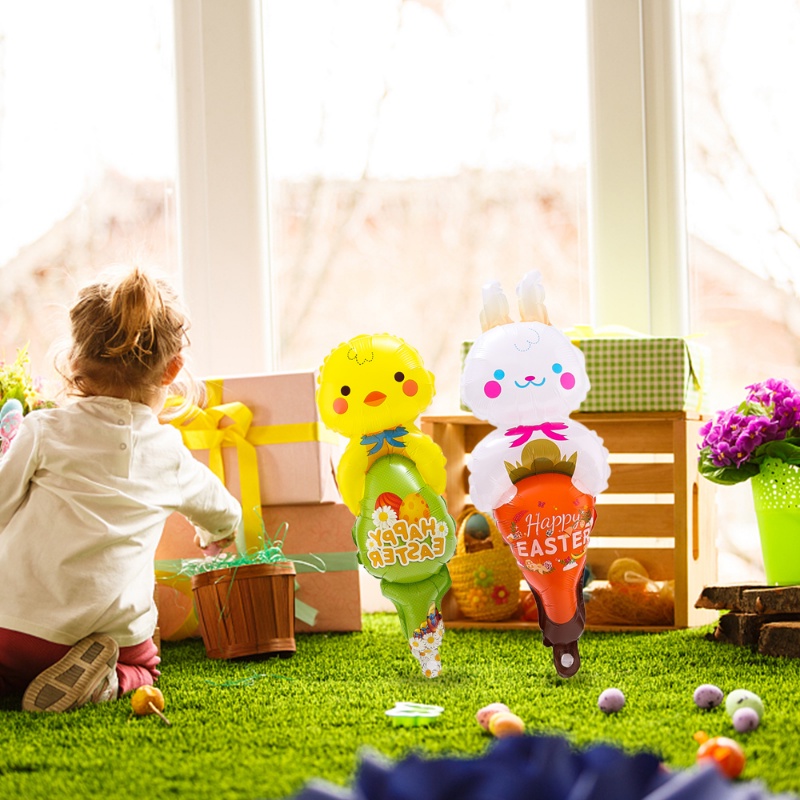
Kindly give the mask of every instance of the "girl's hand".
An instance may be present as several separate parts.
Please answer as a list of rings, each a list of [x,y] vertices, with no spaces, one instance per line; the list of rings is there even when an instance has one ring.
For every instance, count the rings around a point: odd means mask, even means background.
[[[235,533],[225,538],[211,542],[204,546],[199,533],[195,533],[194,542],[198,547],[204,551],[205,555],[210,556],[216,556],[223,550],[233,544],[235,540]]]

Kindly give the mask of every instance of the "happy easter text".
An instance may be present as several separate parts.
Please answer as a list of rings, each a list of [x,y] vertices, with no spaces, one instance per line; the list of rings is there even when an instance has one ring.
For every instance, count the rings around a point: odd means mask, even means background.
[[[527,514],[522,524],[518,524],[518,530],[526,537],[519,541],[510,543],[516,554],[521,557],[539,556],[582,551],[589,541],[592,526],[592,522],[582,525],[581,514],[567,514],[542,517],[540,512],[535,515]],[[539,539],[544,534],[544,540]]]
[[[437,520],[432,518],[422,518],[411,524],[404,520],[398,520],[390,528],[370,530],[367,535],[368,556],[373,568],[381,568],[396,564],[405,565],[409,563],[435,559],[442,556],[445,551],[445,532],[437,533]]]

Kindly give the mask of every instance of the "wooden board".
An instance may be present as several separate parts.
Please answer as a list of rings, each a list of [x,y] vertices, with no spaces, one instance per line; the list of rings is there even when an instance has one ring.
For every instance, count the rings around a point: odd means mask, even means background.
[[[726,586],[706,586],[696,602],[697,607],[729,612],[721,615],[713,634],[714,640],[751,648],[766,656],[800,658],[800,586],[773,587],[746,584]]]

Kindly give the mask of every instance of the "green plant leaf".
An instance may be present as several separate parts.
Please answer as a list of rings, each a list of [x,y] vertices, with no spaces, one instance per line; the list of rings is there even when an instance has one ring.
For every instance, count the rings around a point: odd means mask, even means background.
[[[762,462],[764,458],[775,458],[794,465],[800,465],[800,439],[795,438],[778,441],[768,442],[757,448],[751,461],[758,463]]]
[[[698,465],[698,470],[701,475],[712,482],[724,485],[733,485],[749,479],[759,472],[758,464],[751,460],[743,464],[738,468],[728,467],[719,467],[710,462],[710,448],[701,449]]]

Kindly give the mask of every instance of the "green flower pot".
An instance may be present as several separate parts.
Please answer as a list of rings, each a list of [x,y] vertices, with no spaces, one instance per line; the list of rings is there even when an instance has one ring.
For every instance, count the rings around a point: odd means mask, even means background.
[[[767,583],[773,585],[791,585],[800,584],[800,468],[777,459],[767,458],[762,465],[760,472],[751,479],[755,508],[759,529],[762,553]]]

